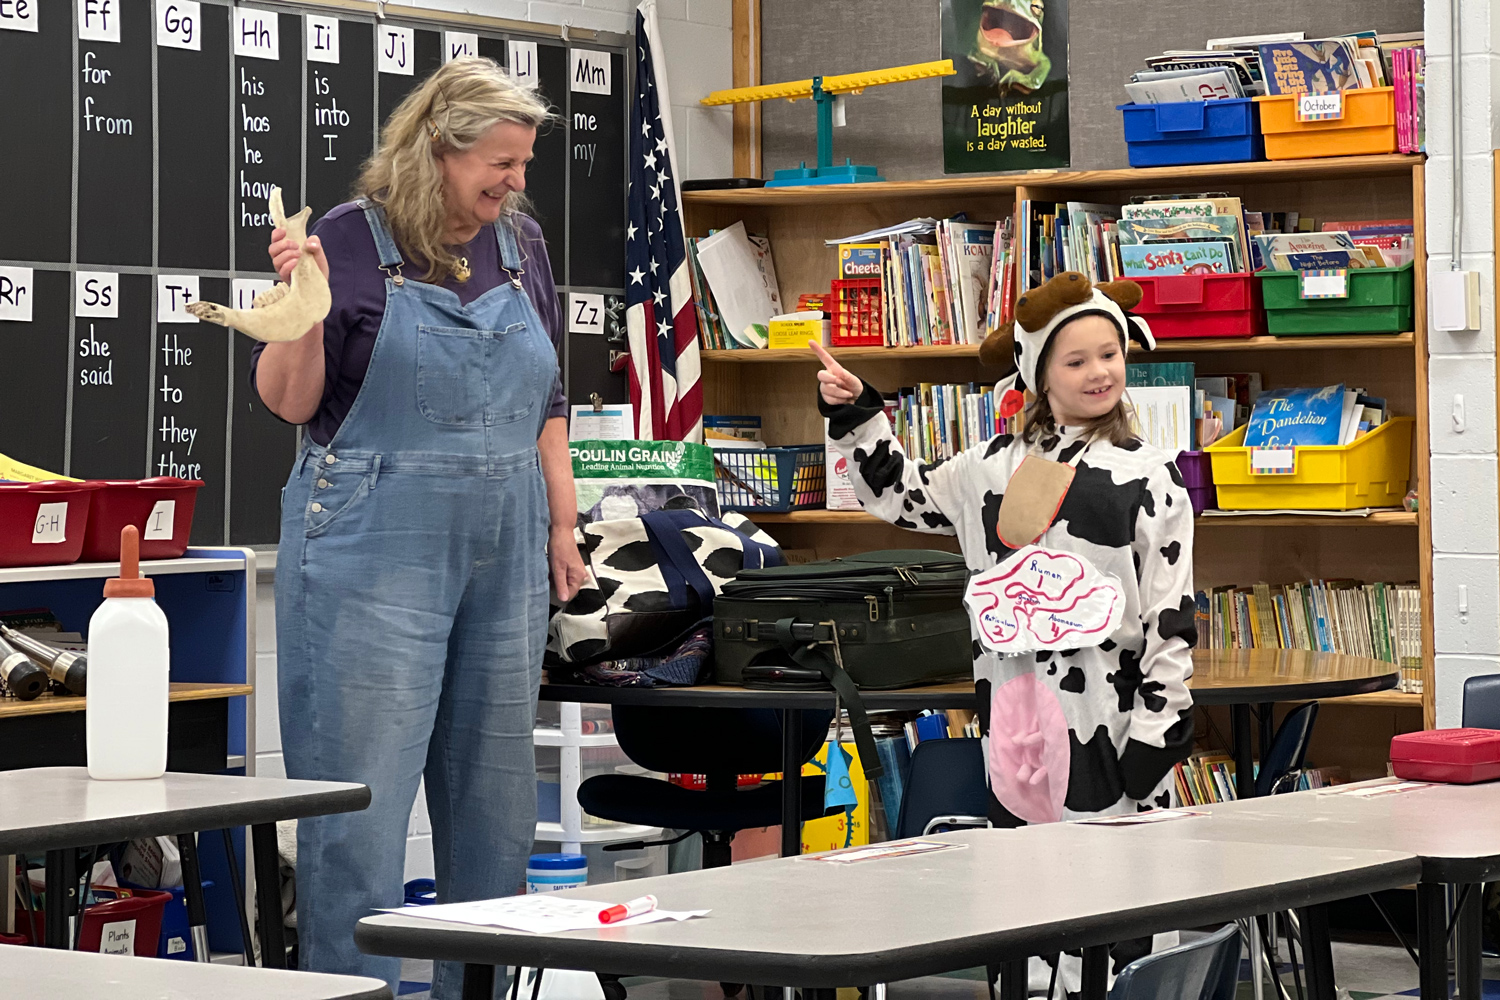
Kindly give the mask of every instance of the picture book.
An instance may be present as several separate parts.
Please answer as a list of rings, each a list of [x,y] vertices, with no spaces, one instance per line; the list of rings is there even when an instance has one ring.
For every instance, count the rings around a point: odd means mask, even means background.
[[[1353,42],[1342,37],[1294,42],[1274,43],[1258,46],[1267,95],[1279,95],[1310,93],[1327,93],[1360,87],[1357,50]]]
[[[1122,219],[1118,226],[1122,256],[1126,246],[1153,243],[1220,240],[1228,243],[1230,264],[1233,271],[1241,271],[1244,266],[1239,249],[1241,220],[1239,216],[1218,215],[1200,218],[1166,219],[1152,218]]]
[[[1127,387],[1178,386],[1192,387],[1195,383],[1195,364],[1191,362],[1157,362],[1155,363],[1131,363],[1126,366]]]
[[[1274,259],[1275,270],[1290,271],[1321,270],[1361,268],[1370,266],[1364,255],[1345,250],[1315,251],[1299,253],[1277,254]]]
[[[867,244],[844,244],[839,247],[840,279],[871,278],[880,276],[882,264],[881,251],[882,245],[877,242]]]
[[[1241,200],[1237,197],[1220,197],[1190,195],[1179,197],[1152,196],[1148,199],[1123,206],[1120,215],[1125,219],[1230,216],[1238,216],[1242,214]]]
[[[1180,386],[1127,387],[1132,427],[1146,442],[1173,456],[1182,451],[1194,449],[1193,428],[1192,388]]]
[[[1256,234],[1251,237],[1259,252],[1261,259],[1269,266],[1276,267],[1278,259],[1290,255],[1309,253],[1356,252],[1356,245],[1346,232],[1299,232],[1295,233],[1280,233]]]
[[[1135,74],[1136,78],[1124,85],[1134,104],[1156,104],[1241,98],[1246,95],[1237,78],[1228,68],[1151,71]]]
[[[1321,387],[1276,389],[1265,392],[1254,402],[1244,441],[1246,447],[1274,447],[1338,445],[1344,413],[1345,393],[1343,384]]]
[[[1194,274],[1217,274],[1228,273],[1234,270],[1231,264],[1231,246],[1227,241],[1211,242],[1167,242],[1120,246],[1124,276],[1131,277]]]

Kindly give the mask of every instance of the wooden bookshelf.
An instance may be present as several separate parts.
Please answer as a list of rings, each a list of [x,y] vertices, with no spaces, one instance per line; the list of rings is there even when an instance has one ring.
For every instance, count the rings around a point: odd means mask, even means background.
[[[1221,353],[1251,351],[1374,350],[1412,350],[1415,344],[1415,334],[1408,332],[1393,334],[1303,336],[1278,337],[1262,336],[1238,339],[1169,339],[1159,341],[1154,353]],[[901,347],[834,347],[829,352],[841,361],[888,361],[945,358],[978,358],[979,344]],[[810,349],[788,349],[768,350],[735,349],[699,351],[702,361],[751,364],[782,363],[816,363],[816,357]],[[1133,342],[1129,345],[1131,353],[1145,353],[1141,346]]]
[[[1365,516],[1332,516],[1312,514],[1272,514],[1200,515],[1195,520],[1198,529],[1222,527],[1285,527],[1294,526],[1327,528],[1350,527],[1417,527],[1419,519],[1417,513],[1397,510],[1380,510]],[[834,524],[880,526],[886,523],[873,515],[860,511],[841,511],[813,509],[783,513],[747,511],[745,515],[758,524]]]
[[[1156,353],[1197,362],[1200,372],[1260,371],[1268,387],[1345,382],[1387,399],[1394,413],[1416,416],[1411,478],[1419,493],[1419,512],[1382,511],[1365,518],[1253,514],[1197,518],[1194,579],[1201,590],[1227,583],[1285,583],[1315,577],[1420,582],[1423,597],[1425,696],[1389,692],[1330,704],[1322,739],[1368,756],[1389,739],[1382,728],[1411,729],[1433,724],[1431,561],[1424,235],[1424,160],[1420,156],[1388,155],[1141,169],[1063,171],[852,185],[686,192],[683,200],[688,235],[700,236],[738,221],[771,239],[783,303],[807,292],[825,292],[836,273],[836,254],[824,241],[921,216],[946,217],[963,210],[971,220],[986,221],[1012,216],[1018,199],[1127,203],[1132,195],[1199,190],[1224,191],[1261,210],[1295,210],[1316,219],[1413,218],[1417,245],[1414,330],[1397,334],[1161,341]],[[768,444],[787,445],[823,441],[823,424],[815,404],[814,357],[809,350],[701,352],[705,413],[759,414]],[[881,548],[931,547],[957,551],[954,537],[906,532],[863,513],[818,511],[752,515],[788,549],[814,559]],[[881,389],[927,382],[994,381],[1001,373],[979,365],[976,345],[838,348],[833,354]]]

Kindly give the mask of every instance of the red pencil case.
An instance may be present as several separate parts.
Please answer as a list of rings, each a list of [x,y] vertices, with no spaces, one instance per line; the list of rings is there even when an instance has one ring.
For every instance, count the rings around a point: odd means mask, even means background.
[[[1468,728],[1430,730],[1399,735],[1392,738],[1390,754],[1395,775],[1402,779],[1449,783],[1470,784],[1500,779],[1500,730]]]

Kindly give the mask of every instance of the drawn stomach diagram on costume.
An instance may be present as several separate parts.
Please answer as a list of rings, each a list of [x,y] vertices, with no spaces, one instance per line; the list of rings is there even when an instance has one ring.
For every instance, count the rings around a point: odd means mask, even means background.
[[[992,570],[972,577],[964,599],[983,646],[992,652],[1007,654],[1097,646],[1120,626],[1125,601],[1120,582],[1077,555],[1026,545]],[[998,685],[991,696],[988,759],[992,790],[1005,809],[1028,823],[1054,822],[1062,817],[1070,775],[1071,747],[1067,717],[1054,691],[1031,671]]]

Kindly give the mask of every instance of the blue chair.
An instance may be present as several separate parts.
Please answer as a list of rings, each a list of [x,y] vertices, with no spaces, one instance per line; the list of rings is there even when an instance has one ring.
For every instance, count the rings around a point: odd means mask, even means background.
[[[1472,676],[1465,681],[1462,708],[1462,726],[1466,728],[1500,729],[1500,674]]]
[[[988,796],[982,741],[974,738],[928,739],[918,744],[912,753],[893,836],[897,839],[919,837],[935,830],[987,826]]]
[[[732,837],[741,830],[781,824],[781,782],[767,782],[742,790],[737,787],[738,775],[778,772],[782,769],[782,736],[779,714],[771,709],[686,709],[669,707],[616,705],[613,709],[614,730],[620,748],[635,764],[655,772],[706,775],[706,789],[698,791],[639,775],[607,774],[588,778],[578,788],[578,801],[585,812],[605,820],[688,831],[703,836],[703,867],[708,868],[730,865]],[[826,741],[832,711],[808,710],[802,712],[803,741],[799,761],[806,764]],[[802,781],[803,817],[823,816],[824,781],[810,776]]]
[[[1264,750],[1255,783],[1255,793],[1257,797],[1276,794],[1295,789],[1297,781],[1291,780],[1289,788],[1287,779],[1300,778],[1312,732],[1320,704],[1314,700],[1295,708],[1285,716],[1268,749]]]
[[[1238,971],[1240,948],[1239,926],[1231,923],[1212,934],[1184,945],[1145,956],[1132,962],[1119,974],[1109,994],[1110,1000],[1233,1000]]]

